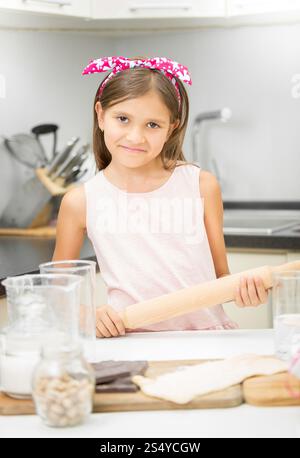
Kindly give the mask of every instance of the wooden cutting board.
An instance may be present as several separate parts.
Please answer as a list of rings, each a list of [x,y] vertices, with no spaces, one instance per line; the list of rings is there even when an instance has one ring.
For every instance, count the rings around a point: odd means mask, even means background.
[[[243,402],[258,406],[291,406],[300,405],[300,381],[287,373],[282,373],[269,376],[262,376],[249,378],[243,384],[233,386],[221,391],[198,397],[186,404],[181,405],[166,401],[149,397],[140,392],[132,393],[95,393],[93,411],[98,412],[132,411],[145,410],[167,410],[190,409],[215,408],[223,408],[239,406]],[[0,393],[0,415],[15,415],[34,414],[35,410],[34,405],[32,400],[17,400]],[[173,370],[180,366],[192,365],[207,362],[207,360],[177,360],[175,361],[157,361],[149,362],[149,367],[146,372],[147,376],[154,377],[166,372]]]
[[[244,381],[243,386],[243,392],[245,401],[246,403],[258,406],[296,406],[300,405],[300,380],[288,373],[284,372],[285,373],[276,374],[269,376],[259,376],[250,378]]]
[[[221,408],[232,407],[240,405],[243,401],[242,389],[241,385],[236,385],[223,390],[195,398],[194,400],[184,405],[178,405],[174,403],[149,397],[139,391],[135,393],[95,393],[93,411],[96,412],[137,411],[144,410],[167,410],[211,408]],[[13,415],[34,414],[35,410],[34,405],[32,400],[17,400],[9,397],[0,392],[0,415]],[[176,360],[174,361],[157,361],[149,362],[149,367],[146,372],[147,376],[154,377],[166,372],[173,370],[180,366],[192,365],[206,362],[206,360]]]

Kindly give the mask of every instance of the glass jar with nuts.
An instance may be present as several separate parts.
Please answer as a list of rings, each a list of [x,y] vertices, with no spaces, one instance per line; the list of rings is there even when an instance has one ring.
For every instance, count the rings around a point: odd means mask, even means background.
[[[83,357],[81,347],[78,345],[66,348],[57,348],[53,347],[43,348],[41,359],[36,368],[33,375],[33,388],[32,393],[37,413],[47,425],[57,427],[64,427],[73,426],[82,423],[92,410],[94,388],[95,380],[93,368],[89,365]]]

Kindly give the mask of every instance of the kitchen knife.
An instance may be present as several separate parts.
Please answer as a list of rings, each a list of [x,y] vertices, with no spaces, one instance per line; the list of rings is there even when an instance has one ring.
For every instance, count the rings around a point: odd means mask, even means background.
[[[88,172],[88,168],[86,168],[82,170],[81,169],[77,170],[67,177],[65,181],[65,187],[73,182],[77,182],[82,178],[83,178],[86,173]]]
[[[88,156],[87,151],[89,147],[89,144],[85,144],[87,145],[84,145],[76,151],[71,152],[64,162],[59,165],[56,170],[51,176],[51,177],[54,181],[58,176],[64,176],[68,171],[71,168],[76,164],[76,166],[79,162],[83,163],[86,159]]]
[[[80,157],[76,158],[76,162],[75,160],[74,163],[73,161],[71,170],[73,170],[75,166],[76,167],[81,168],[81,167],[88,157],[88,154],[85,154]],[[63,172],[63,176],[66,176],[70,171],[69,167],[68,169]]]
[[[73,168],[64,179],[65,179],[65,184],[67,184],[74,181],[76,177],[79,173],[80,171],[80,167],[78,166],[74,166]]]
[[[76,177],[76,181],[78,181],[82,178],[83,178],[86,173],[88,172],[88,168],[86,168],[80,171],[80,172]]]
[[[50,177],[57,169],[67,158],[77,142],[79,141],[80,137],[72,137],[63,150],[59,153],[56,156],[52,162],[47,168],[47,173]]]

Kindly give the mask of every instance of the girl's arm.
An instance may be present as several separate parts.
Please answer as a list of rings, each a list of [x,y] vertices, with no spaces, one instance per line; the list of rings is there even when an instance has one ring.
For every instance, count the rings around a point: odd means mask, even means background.
[[[204,211],[204,222],[210,247],[215,269],[216,277],[219,278],[230,274],[227,259],[226,250],[223,232],[223,207],[221,191],[218,181],[211,173],[201,170],[200,175],[200,194],[203,199]],[[268,294],[260,277],[247,277],[241,279],[240,284],[236,292],[236,296],[235,300],[236,304],[241,307],[248,306],[255,306],[267,301]]]
[[[86,205],[84,189],[83,185],[72,189],[66,193],[62,200],[58,216],[56,239],[56,244],[52,260],[55,261],[64,260],[79,259],[81,247],[85,238],[86,230]]]
[[[207,234],[214,265],[217,278],[230,274],[227,259],[225,243],[223,233],[223,207],[221,191],[218,181],[210,172],[200,170],[200,194],[203,199],[204,211],[204,222]]]
[[[58,216],[56,242],[55,250],[53,256],[53,261],[66,260],[72,260],[79,259],[81,247],[83,243],[86,233],[86,204],[84,186],[79,186],[66,193],[62,200]],[[96,333],[97,337],[109,337],[123,335],[125,334],[125,327],[123,322],[118,314],[112,307],[105,305],[96,309]]]

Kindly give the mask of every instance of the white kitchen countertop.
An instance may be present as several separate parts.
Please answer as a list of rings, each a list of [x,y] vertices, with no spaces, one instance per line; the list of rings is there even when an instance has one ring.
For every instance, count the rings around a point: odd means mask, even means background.
[[[238,407],[223,409],[176,410],[172,411],[146,411],[94,414],[82,425],[75,427],[62,429],[46,427],[36,415],[28,416],[0,416],[0,437],[93,437],[97,438],[130,437],[158,438],[203,437],[300,437],[300,407],[286,407],[260,408],[244,404]],[[148,333],[129,334],[125,337],[110,339],[100,339],[96,342],[99,359],[133,360],[138,359],[156,360],[179,359],[222,358],[244,353],[270,354],[274,353],[273,340],[273,329],[265,330],[199,331]]]

